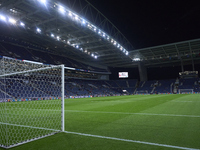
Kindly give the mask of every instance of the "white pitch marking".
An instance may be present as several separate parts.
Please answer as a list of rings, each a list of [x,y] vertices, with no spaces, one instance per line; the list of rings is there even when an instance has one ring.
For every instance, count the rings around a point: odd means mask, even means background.
[[[84,136],[99,138],[113,140],[121,141],[126,142],[128,142],[142,144],[156,146],[163,147],[172,148],[186,150],[198,150],[200,149],[191,148],[176,146],[164,144],[154,143],[142,141],[138,141],[134,140],[124,139],[112,137],[108,137],[104,136],[96,135],[81,133],[67,131],[63,131],[66,133],[79,135]]]
[[[173,102],[184,102],[182,103],[187,102],[194,102],[192,101],[170,101]]]
[[[121,141],[125,142],[129,142],[141,144],[156,146],[162,147],[173,148],[185,150],[198,150],[200,149],[190,148],[178,146],[169,145],[165,144],[154,143],[142,141],[133,140],[125,139],[118,138],[112,137],[103,136],[99,135],[94,135],[90,134],[80,133],[76,132],[64,131],[64,133],[74,134],[84,136],[99,138],[113,140]],[[59,132],[61,130],[50,129],[48,128],[36,127],[24,125],[20,125],[7,123],[0,122],[0,124],[8,125],[17,126],[31,128],[39,129],[48,130],[55,131]]]

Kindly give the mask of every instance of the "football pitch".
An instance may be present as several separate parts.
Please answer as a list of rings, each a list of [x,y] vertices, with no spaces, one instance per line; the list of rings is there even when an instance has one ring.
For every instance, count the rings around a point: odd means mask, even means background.
[[[73,150],[150,150],[167,150],[176,149],[193,150],[200,149],[200,94],[180,94],[175,95],[139,95],[127,96],[105,97],[94,98],[72,99],[65,99],[65,133],[60,133],[38,140],[12,148],[12,150],[66,150],[64,149]],[[36,105],[32,105],[31,108],[23,108],[31,111],[36,110],[37,114],[45,113],[46,109],[40,108],[40,103],[48,103],[48,101],[28,102],[29,103],[39,103]],[[59,105],[52,112],[56,116],[60,115]],[[27,103],[25,102],[13,102],[12,104]],[[52,121],[49,125],[45,124],[50,129]],[[14,123],[15,118],[13,117],[12,121]],[[58,116],[58,122],[61,120]],[[24,129],[25,127],[18,127]],[[1,147],[0,150],[4,150]],[[41,118],[41,120],[46,118]]]

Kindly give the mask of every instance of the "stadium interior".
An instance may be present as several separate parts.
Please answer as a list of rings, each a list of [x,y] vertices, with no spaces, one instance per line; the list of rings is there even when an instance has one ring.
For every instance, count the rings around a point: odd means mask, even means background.
[[[200,148],[198,140],[200,133],[199,127],[200,117],[199,107],[200,81],[200,39],[193,39],[160,45],[136,49],[123,33],[104,15],[87,0],[0,0],[0,148],[10,148],[25,145],[24,149],[68,149],[72,147],[77,150],[87,149],[125,149],[130,143],[130,149],[140,149],[142,145],[144,149],[155,149],[192,149],[191,147]],[[38,139],[44,138],[52,135],[56,136],[48,143]],[[42,142],[42,147],[30,141]],[[34,145],[26,148],[28,142]]]
[[[200,92],[200,80],[198,76],[198,71],[195,70],[195,65],[198,65],[200,61],[200,39],[192,40],[140,49],[135,49],[117,28],[106,18],[99,12],[96,14],[100,16],[99,21],[102,16],[108,25],[102,26],[102,22],[98,23],[93,20],[89,21],[80,16],[84,14],[75,13],[71,9],[63,6],[53,1],[49,2],[45,1],[39,2],[40,1],[27,2],[15,0],[15,2],[5,1],[7,2],[0,1],[1,10],[1,15],[0,55],[18,59],[38,62],[46,64],[58,65],[63,64],[70,69],[65,69],[65,97],[76,96],[88,96],[86,95],[99,96],[126,95],[139,94],[179,93],[179,89],[193,89],[193,92]],[[191,65],[191,70],[186,70],[186,75],[178,75],[172,79],[166,79],[148,80],[147,76],[147,68],[176,66],[180,66],[182,73],[185,73],[184,65]],[[112,74],[110,67],[131,69],[132,68],[138,68],[140,77],[135,79],[131,78],[114,80],[110,77]],[[8,86],[11,82],[17,84],[38,90],[40,90],[27,80],[19,81],[8,79]],[[13,98],[21,98],[13,93],[6,93]],[[107,27],[111,28],[109,31]]]

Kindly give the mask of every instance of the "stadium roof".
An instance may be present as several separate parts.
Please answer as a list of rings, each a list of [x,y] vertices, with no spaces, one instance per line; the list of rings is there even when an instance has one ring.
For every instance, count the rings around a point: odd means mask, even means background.
[[[184,60],[188,63],[192,61],[199,62],[200,39],[176,43],[153,47],[135,50],[131,44],[121,32],[100,12],[87,1],[78,2],[79,7],[75,9],[74,5],[64,5],[54,0],[0,0],[0,13],[1,35],[8,36],[16,38],[39,45],[49,51],[60,55],[64,55],[68,57],[82,62],[102,64],[112,67],[132,67],[137,66],[138,62],[142,61],[146,66],[159,65],[180,64],[180,60]]]

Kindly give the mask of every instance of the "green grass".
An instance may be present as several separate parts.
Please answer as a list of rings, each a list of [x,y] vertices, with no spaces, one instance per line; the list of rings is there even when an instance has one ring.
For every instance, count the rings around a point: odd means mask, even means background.
[[[196,94],[187,95],[186,93],[182,95],[138,95],[130,96],[108,97],[95,98],[75,99],[69,99],[65,100],[65,130],[68,131],[87,134],[118,138],[123,139],[169,145],[190,148],[200,149],[200,144],[199,140],[200,136],[200,95]],[[58,134],[38,140],[11,149],[14,150],[61,150],[65,149],[74,150],[123,150],[136,149],[140,150],[153,149],[151,150],[160,149],[170,150],[171,149],[176,149],[162,146],[156,146],[145,144],[101,138],[67,133],[58,133]],[[13,115],[11,121],[13,124],[16,120],[18,114],[11,114],[18,109],[22,110],[26,113],[21,122],[28,120],[24,125],[31,126],[35,119],[39,119],[42,124],[42,119],[50,119],[49,126],[53,126],[55,122],[51,122],[52,119],[60,116],[59,105],[60,102],[56,103],[56,106],[54,110],[49,110],[51,105],[46,103],[50,101],[40,101],[36,102],[23,102],[9,103],[8,110],[10,115]],[[26,130],[31,131],[25,127],[16,127],[10,126],[10,128],[20,130],[18,131]],[[42,118],[42,113],[48,113],[50,117]],[[0,123],[0,129],[2,133],[4,127]],[[30,132],[37,133],[36,128]],[[17,132],[20,136],[24,135]],[[26,107],[25,103],[29,104]],[[47,123],[42,125],[47,126]],[[46,105],[45,109],[42,108]],[[4,137],[0,137],[1,140]],[[59,117],[57,123],[60,119]]]

